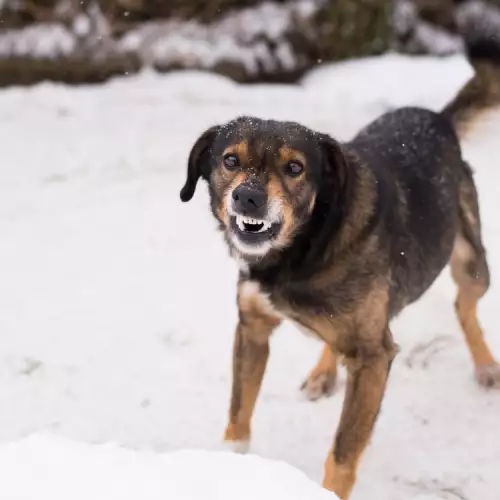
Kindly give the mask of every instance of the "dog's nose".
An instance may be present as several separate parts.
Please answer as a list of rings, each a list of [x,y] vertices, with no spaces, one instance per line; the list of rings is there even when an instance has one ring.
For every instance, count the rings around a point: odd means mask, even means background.
[[[237,211],[247,213],[254,213],[264,207],[267,201],[267,196],[265,191],[261,188],[244,184],[242,184],[233,190],[232,195],[234,207]]]

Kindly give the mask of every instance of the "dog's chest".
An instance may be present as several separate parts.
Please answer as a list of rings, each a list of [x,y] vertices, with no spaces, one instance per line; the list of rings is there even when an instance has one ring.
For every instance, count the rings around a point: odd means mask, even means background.
[[[244,300],[250,300],[257,305],[261,312],[274,318],[281,320],[289,320],[296,325],[299,330],[307,336],[318,337],[317,333],[303,325],[298,319],[299,314],[296,314],[291,308],[286,306],[284,307],[279,305],[273,300],[272,295],[263,291],[261,285],[256,281],[245,281],[240,286],[240,297]]]
[[[258,308],[261,313],[280,319],[288,319],[288,315],[281,309],[277,307],[270,294],[263,291],[259,282],[247,280],[242,283],[239,288],[240,301],[250,301]]]

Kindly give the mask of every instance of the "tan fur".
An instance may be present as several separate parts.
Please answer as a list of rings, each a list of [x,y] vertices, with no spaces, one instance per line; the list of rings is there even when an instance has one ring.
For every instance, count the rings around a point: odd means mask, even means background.
[[[234,373],[232,397],[229,415],[229,422],[226,429],[224,438],[228,441],[236,441],[249,440],[251,431],[250,426],[252,416],[269,355],[269,338],[276,327],[280,324],[281,320],[265,297],[260,294],[258,287],[246,284],[241,284],[238,291],[238,303],[240,314],[240,320],[236,330],[233,359],[233,369]]]
[[[457,238],[451,261],[452,275],[459,288],[455,305],[457,313],[465,338],[470,353],[475,367],[477,380],[483,385],[489,386],[500,385],[500,367],[491,352],[485,340],[484,335],[477,317],[477,304],[488,288],[489,278],[487,264],[482,255],[478,255],[471,244],[460,234]]]
[[[324,487],[334,492],[342,499],[347,499],[350,495],[355,482],[359,463],[371,436],[385,390],[389,369],[389,365],[392,359],[389,353],[383,351],[377,354],[351,360],[347,360],[348,378],[342,413],[332,450],[325,463],[325,471],[323,483]]]
[[[291,161],[296,161],[300,162],[303,166],[307,168],[307,164],[305,155],[299,151],[289,147],[280,147],[279,150],[280,159],[282,166]]]
[[[484,296],[489,287],[490,279],[488,266],[485,251],[482,244],[480,215],[474,183],[463,181],[459,190],[459,199],[461,219],[461,229],[456,238],[453,253],[450,261],[452,276],[458,287],[458,292],[455,306],[460,324],[462,328],[469,351],[475,367],[476,377],[480,384],[486,386],[500,386],[500,366],[493,356],[487,343],[477,317],[477,308],[479,300]]]
[[[241,162],[246,163],[250,162],[249,161],[248,141],[242,141],[232,145],[226,148],[223,153],[223,157],[229,154],[233,154],[237,155]]]
[[[372,214],[374,209],[374,204],[376,196],[374,186],[374,179],[372,173],[367,169],[361,168],[358,172],[358,178],[356,184],[355,190],[352,195],[353,197],[353,206],[357,208],[347,215],[339,236],[338,241],[339,250],[344,248],[349,245],[355,236],[361,229]]]
[[[307,396],[310,400],[316,400],[323,396],[332,394],[335,386],[337,375],[337,369],[338,363],[337,356],[328,344],[324,344],[319,360],[302,385],[301,390],[305,392]]]
[[[219,174],[223,176],[225,181],[226,185],[220,206],[218,207],[217,212],[218,217],[225,225],[229,225],[228,202],[228,193],[230,193],[240,184],[245,181],[246,177],[244,173],[231,174],[227,173]],[[228,181],[231,177],[232,179]]]
[[[353,339],[353,332],[339,345],[348,373],[347,385],[341,418],[331,453],[325,463],[324,487],[333,491],[342,498],[348,498],[353,488],[359,463],[371,436],[385,390],[390,364],[396,353],[396,348],[388,327],[388,318],[381,312],[386,310],[384,304],[387,300],[387,291],[382,287],[376,287],[368,295],[355,315],[357,338]]]
[[[276,307],[261,293],[257,284],[249,282],[240,285],[238,297],[241,319],[237,329],[235,344],[235,371],[234,382],[238,389],[233,391],[229,424],[224,439],[232,441],[250,438],[250,422],[266,366],[268,353],[268,339],[283,317],[287,317],[309,328],[328,343],[329,349],[325,348],[318,371],[329,369],[336,370],[336,361],[333,351],[338,352],[343,356],[348,372],[348,381],[342,417],[337,432],[334,445],[325,465],[324,486],[346,499],[353,486],[360,457],[368,443],[385,388],[390,363],[395,355],[396,349],[387,326],[388,318],[381,312],[387,310],[387,287],[376,285],[360,302],[359,308],[354,312],[326,320],[324,316],[318,316],[299,310]]]
[[[261,292],[258,282],[246,281],[239,285],[238,292],[238,302],[239,310],[245,314],[249,314],[253,316],[260,314],[265,316],[267,320],[274,318],[276,322],[284,318],[276,309],[266,295]]]
[[[281,147],[275,159],[275,165],[269,175],[269,179],[267,183],[267,193],[269,200],[279,206],[283,220],[283,228],[276,242],[276,248],[283,248],[289,244],[298,228],[297,222],[294,217],[294,211],[291,200],[300,195],[307,196],[309,212],[313,211],[316,193],[312,192],[304,174],[291,178],[283,175],[283,170],[286,164],[291,161],[298,161],[307,169],[306,159],[303,153],[292,148]],[[255,170],[254,159],[250,153],[248,141],[244,140],[230,145],[224,149],[222,157],[228,154],[235,154],[238,158],[242,167],[237,174],[224,168],[222,162],[214,173],[212,182],[221,194],[221,202],[216,211],[218,219],[226,226],[228,225],[227,200],[226,194],[229,193],[239,185],[255,178]]]
[[[478,123],[482,122],[482,118],[496,110],[500,113],[500,68],[487,61],[485,62],[473,62],[475,73],[473,77],[461,90],[445,109],[444,113],[450,116],[460,137],[464,139],[468,137]]]
[[[293,236],[294,230],[296,226],[293,211],[293,209],[285,195],[280,179],[276,174],[272,174],[270,177],[267,190],[269,199],[276,203],[278,203],[281,208],[283,223],[283,228],[277,240],[276,245],[279,247],[283,247],[289,244],[290,241]]]

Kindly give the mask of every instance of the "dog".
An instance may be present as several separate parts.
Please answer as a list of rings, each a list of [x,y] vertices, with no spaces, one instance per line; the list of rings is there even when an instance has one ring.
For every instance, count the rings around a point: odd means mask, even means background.
[[[449,262],[458,290],[455,306],[475,368],[476,379],[481,385],[500,387],[500,369],[483,336],[476,313],[478,302],[489,287],[489,269],[482,240],[478,197],[471,168],[463,158],[459,140],[482,114],[500,103],[500,42],[489,38],[467,43],[468,57],[476,71],[474,77],[440,113],[412,106],[388,112],[364,128],[353,140],[344,143],[296,123],[241,117],[205,130],[189,153],[186,183],[181,191],[182,202],[192,199],[200,177],[208,183],[211,210],[240,269],[237,291],[239,318],[234,340],[232,393],[225,439],[244,452],[250,438],[251,420],[269,356],[269,338],[282,321],[288,319],[325,342],[320,359],[303,386],[313,399],[332,391],[339,360],[345,364],[348,376],[344,404],[334,442],[325,464],[323,486],[346,500],[354,487],[358,466],[377,420],[392,363],[398,350],[390,329],[390,321],[408,305],[416,301],[428,289]]]

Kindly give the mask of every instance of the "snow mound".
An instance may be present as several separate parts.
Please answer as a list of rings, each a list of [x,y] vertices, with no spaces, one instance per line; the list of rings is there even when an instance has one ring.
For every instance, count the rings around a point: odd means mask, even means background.
[[[128,450],[112,444],[100,445],[91,445],[41,433],[0,447],[0,467],[2,474],[0,485],[0,498],[12,500],[189,500],[273,500],[277,499],[298,500],[335,500],[335,496],[309,480],[304,473],[282,462],[272,461],[249,455],[245,456],[222,452],[192,451],[182,451],[166,454]]]

